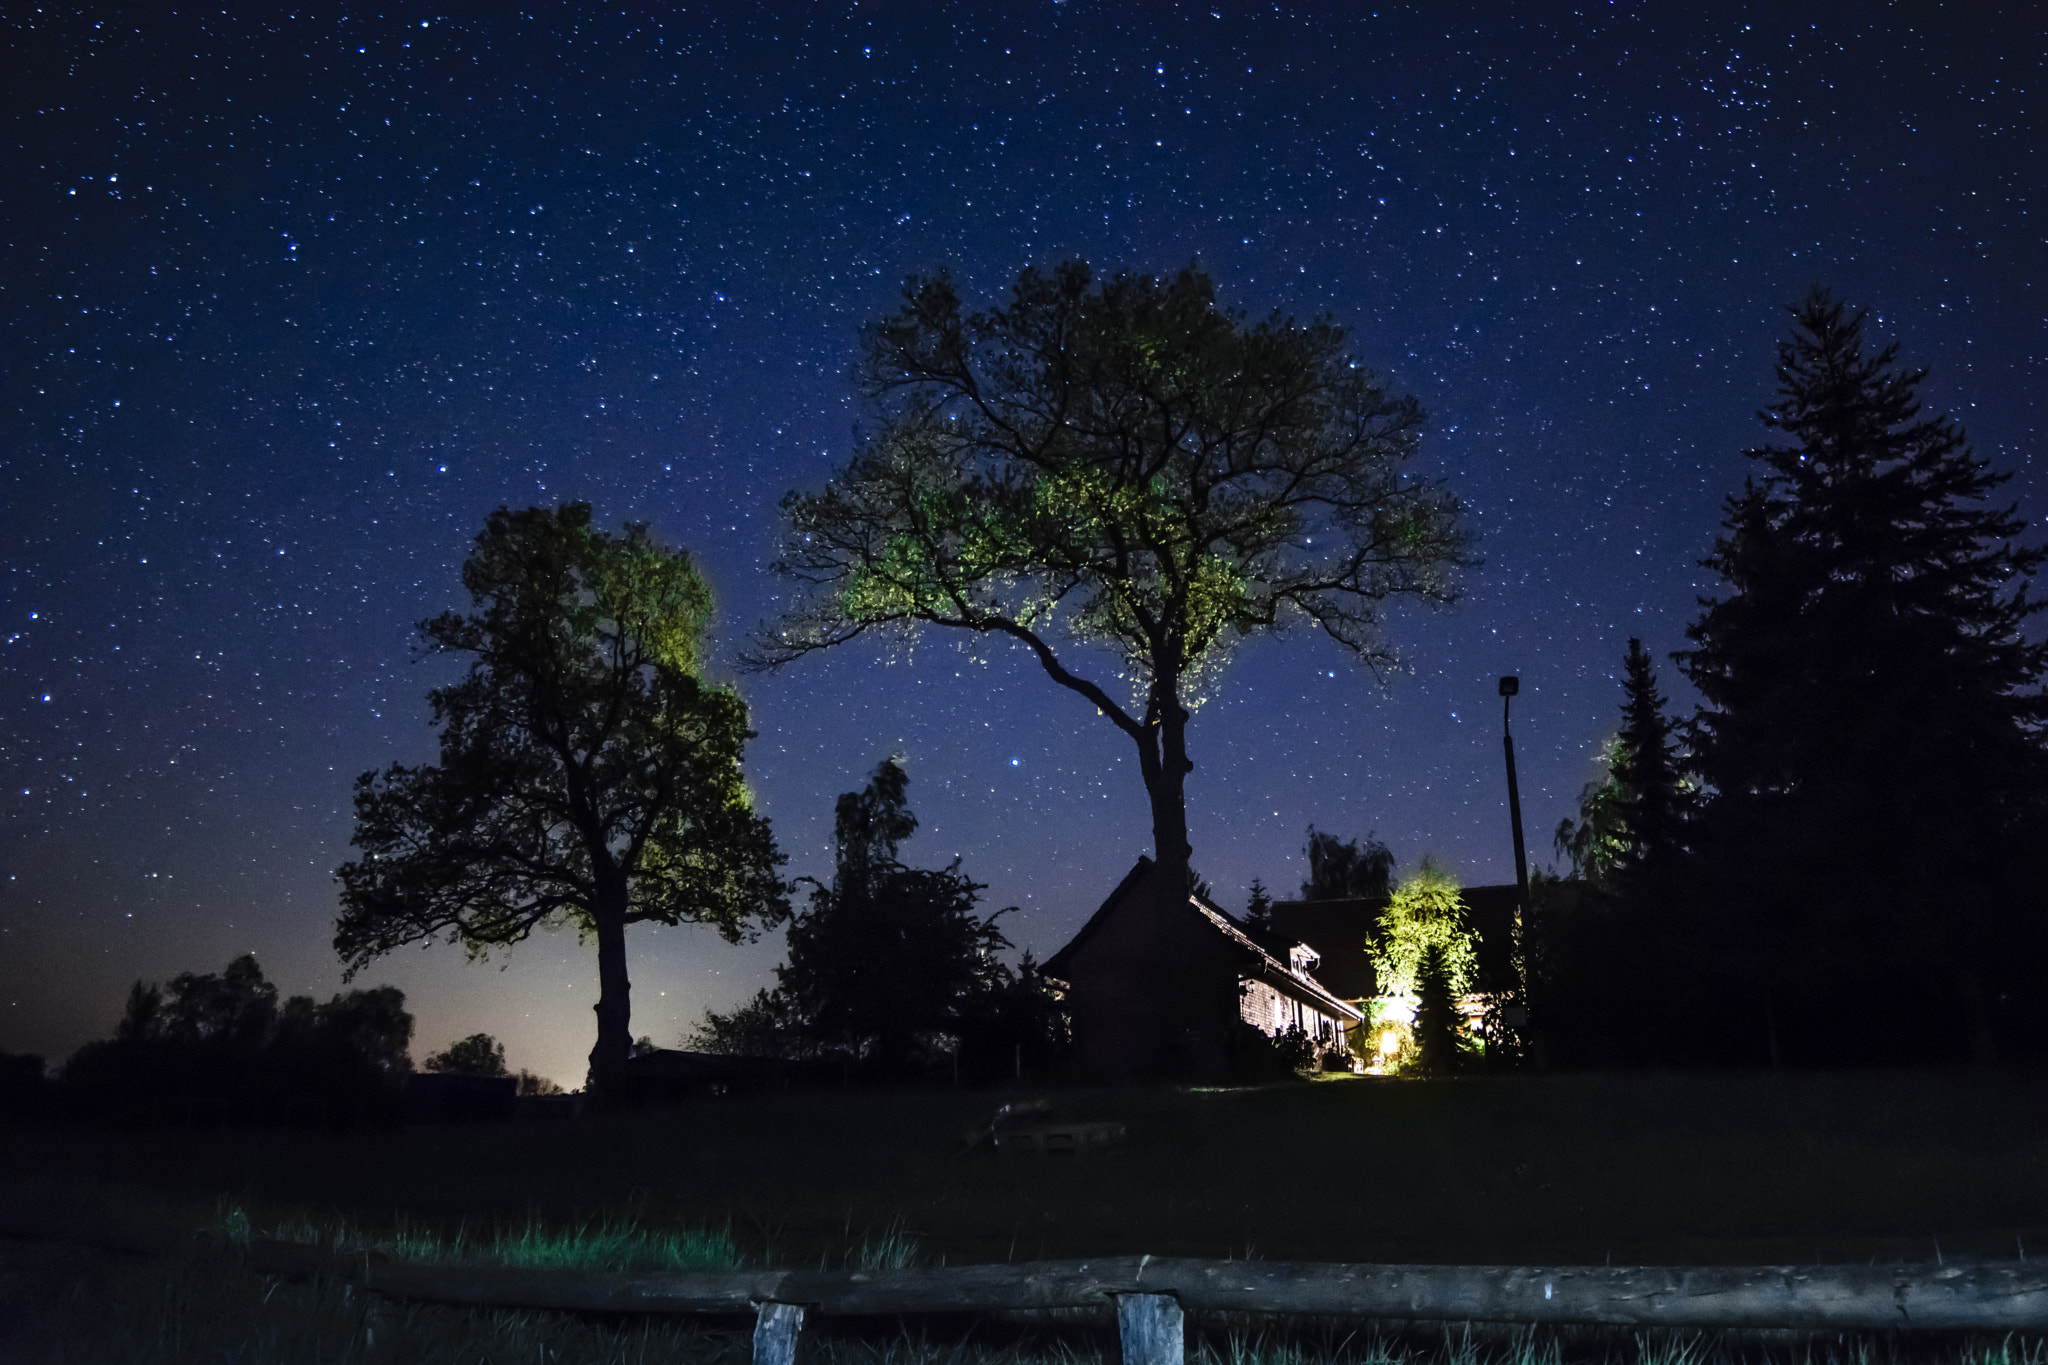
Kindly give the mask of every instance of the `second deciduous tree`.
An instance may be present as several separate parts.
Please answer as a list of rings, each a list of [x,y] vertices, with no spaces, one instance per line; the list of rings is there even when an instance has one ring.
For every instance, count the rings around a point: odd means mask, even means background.
[[[466,676],[429,694],[441,741],[439,763],[365,773],[356,784],[354,843],[364,856],[339,868],[342,902],[335,943],[350,972],[399,945],[445,937],[478,954],[523,940],[537,928],[567,923],[596,941],[600,983],[591,1077],[601,1087],[632,1049],[625,936],[630,923],[707,923],[731,941],[788,915],[780,861],[766,821],[754,812],[739,772],[740,747],[749,736],[745,706],[734,692],[701,681],[700,644],[711,598],[687,555],[662,548],[640,524],[614,536],[593,529],[586,503],[492,513],[462,570],[475,612],[446,614],[420,625],[428,651],[468,659]]]

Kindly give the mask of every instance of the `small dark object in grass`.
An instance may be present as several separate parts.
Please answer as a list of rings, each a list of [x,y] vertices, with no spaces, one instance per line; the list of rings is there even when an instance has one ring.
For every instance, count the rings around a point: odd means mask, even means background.
[[[1126,1125],[1119,1121],[1097,1120],[1071,1120],[1020,1126],[1015,1122],[1023,1117],[1048,1113],[1051,1107],[1049,1100],[1042,1098],[1010,1102],[1000,1107],[988,1123],[967,1132],[964,1145],[970,1150],[986,1140],[997,1152],[1027,1151],[1045,1155],[1086,1150],[1122,1141],[1127,1136]]]
[[[1042,1097],[1009,1102],[999,1107],[987,1123],[976,1126],[964,1134],[964,1149],[970,1150],[985,1141],[991,1141],[1003,1127],[1026,1115],[1042,1114],[1050,1111],[1050,1101]]]
[[[1075,1121],[999,1131],[992,1140],[998,1152],[1027,1151],[1044,1155],[1079,1152],[1123,1141],[1127,1135],[1126,1124],[1116,1121]]]

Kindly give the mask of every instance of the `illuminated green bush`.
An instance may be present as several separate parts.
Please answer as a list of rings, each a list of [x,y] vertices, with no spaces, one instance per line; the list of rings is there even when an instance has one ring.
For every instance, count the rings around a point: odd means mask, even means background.
[[[1462,995],[1470,991],[1476,976],[1476,934],[1468,920],[1458,881],[1425,857],[1419,871],[1398,885],[1365,949],[1376,971],[1380,997],[1413,998],[1424,953],[1433,945],[1442,951],[1453,994]]]

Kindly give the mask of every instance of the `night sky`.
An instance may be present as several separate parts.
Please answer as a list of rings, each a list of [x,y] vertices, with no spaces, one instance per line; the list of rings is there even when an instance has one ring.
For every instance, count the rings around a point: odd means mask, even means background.
[[[821,484],[854,440],[857,329],[891,309],[905,275],[949,267],[971,301],[989,300],[1022,267],[1081,255],[1101,269],[1204,267],[1233,305],[1344,322],[1355,354],[1429,409],[1421,466],[1462,495],[1483,556],[1457,609],[1395,617],[1412,670],[1384,688],[1311,634],[1245,647],[1191,729],[1194,863],[1233,910],[1254,875],[1285,891],[1301,881],[1304,827],[1385,838],[1408,869],[1428,850],[1473,884],[1512,879],[1495,677],[1522,675],[1514,720],[1531,854],[1541,863],[1619,715],[1618,667],[1630,634],[1661,656],[1683,645],[1723,497],[1741,483],[1789,302],[1822,281],[1930,374],[1929,408],[1960,417],[2030,517],[2048,511],[2044,18],[2034,5],[1815,5],[1144,5],[1067,3],[413,8],[12,5],[0,22],[0,777],[0,1049],[62,1055],[111,1029],[128,985],[254,953],[286,994],[340,989],[330,938],[356,773],[433,754],[423,693],[453,670],[413,661],[413,622],[463,603],[456,569],[490,509],[585,498],[605,526],[639,518],[698,557],[719,599],[711,657],[753,707],[747,776],[797,874],[828,869],[831,802],[892,752],[904,755],[922,828],[904,854],[925,865],[960,856],[1020,946],[1055,950],[1152,841],[1130,743],[1017,652],[971,656],[936,634],[901,659],[864,644],[763,677],[734,673],[743,636],[776,609],[777,499]],[[479,965],[446,945],[391,956],[358,980],[402,986],[420,1022],[415,1057],[476,1029],[500,1036],[512,1062],[578,1084],[594,1030],[595,960],[565,932]],[[704,931],[638,929],[631,938],[635,1030],[663,1043],[768,981],[780,937],[735,950]]]

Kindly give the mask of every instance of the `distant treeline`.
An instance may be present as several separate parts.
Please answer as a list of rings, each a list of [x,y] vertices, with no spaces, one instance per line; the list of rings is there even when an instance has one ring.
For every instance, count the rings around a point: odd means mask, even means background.
[[[414,1021],[396,987],[349,990],[321,1003],[306,995],[280,1000],[253,956],[243,955],[218,974],[182,973],[163,985],[135,983],[113,1038],[85,1044],[63,1066],[50,1108],[84,1120],[132,1125],[278,1124],[334,1127],[393,1120],[402,1112]]]

